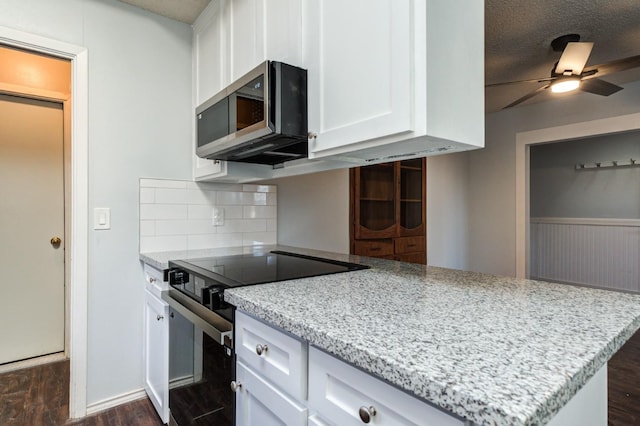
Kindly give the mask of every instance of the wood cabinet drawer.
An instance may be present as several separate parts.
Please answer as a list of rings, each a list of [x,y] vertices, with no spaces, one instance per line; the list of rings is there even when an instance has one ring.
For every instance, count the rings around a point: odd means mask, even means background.
[[[425,251],[425,237],[407,237],[397,238],[394,240],[395,248],[395,253],[398,254],[414,252],[421,252]]]
[[[371,423],[380,426],[387,425],[460,426],[465,425],[463,421],[420,400],[316,348],[312,347],[309,352],[310,359],[309,390],[309,405],[311,412],[320,413],[330,424],[342,426],[361,426],[363,422],[360,417],[359,412],[361,406],[376,414],[371,417]]]
[[[411,263],[426,264],[426,252],[418,252],[414,253],[407,253],[394,256],[394,259],[398,261]]]
[[[373,256],[377,257],[394,254],[394,248],[393,241],[389,239],[389,240],[356,241],[354,241],[354,254],[358,255],[367,256]]]
[[[240,386],[235,393],[236,399],[236,426],[273,425],[300,426],[307,424],[308,413],[307,408],[290,398],[241,362],[237,362],[236,381]]]
[[[236,311],[235,324],[235,350],[238,358],[255,370],[259,375],[266,378],[292,396],[300,400],[307,400],[307,370],[308,354],[307,343],[296,338],[283,331],[274,328],[240,311]]]

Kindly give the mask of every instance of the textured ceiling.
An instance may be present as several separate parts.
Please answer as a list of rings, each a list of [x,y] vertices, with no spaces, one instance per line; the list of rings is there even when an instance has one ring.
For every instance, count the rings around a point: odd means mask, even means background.
[[[640,55],[640,0],[485,0],[485,79],[487,84],[548,77],[561,53],[551,51],[550,41],[562,34],[579,33],[582,41],[591,41],[595,43],[587,67],[630,56]],[[191,24],[210,0],[120,0],[167,17]],[[512,85],[486,88],[486,112],[496,111],[542,85],[535,83],[521,83]],[[622,86],[631,81],[640,80],[640,68],[609,75],[602,79]],[[549,101],[574,94],[551,94],[546,91],[522,104]]]
[[[640,0],[485,0],[485,79],[487,84],[548,77],[561,52],[554,52],[550,47],[551,40],[563,34],[576,33],[581,34],[581,41],[591,41],[595,44],[586,66],[599,64],[613,60],[640,54]],[[514,85],[486,88],[486,112],[498,110],[527,93],[543,85],[536,83],[520,83]],[[640,70],[636,69],[605,76],[604,80],[623,86],[626,82],[640,80]],[[574,95],[570,93],[562,95],[543,93],[524,103],[550,101],[558,97]],[[584,96],[598,96],[591,93]]]
[[[192,24],[205,7],[209,4],[210,0],[119,0],[121,1],[172,19],[190,24]]]

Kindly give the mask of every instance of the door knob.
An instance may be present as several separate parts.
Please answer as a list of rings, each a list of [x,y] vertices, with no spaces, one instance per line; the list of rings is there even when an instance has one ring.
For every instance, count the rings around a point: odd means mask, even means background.
[[[62,241],[60,237],[54,236],[56,237],[52,237],[50,241],[51,245],[55,246],[59,246],[60,245]]]

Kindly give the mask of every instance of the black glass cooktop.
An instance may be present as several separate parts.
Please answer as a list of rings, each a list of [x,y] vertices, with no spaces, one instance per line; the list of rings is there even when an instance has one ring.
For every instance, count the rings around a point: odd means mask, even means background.
[[[220,257],[203,258],[174,261],[170,262],[170,267],[177,267],[196,275],[206,280],[211,280],[229,287],[234,287],[266,283],[338,273],[370,268],[368,266],[280,251],[273,251],[268,253],[235,255]]]

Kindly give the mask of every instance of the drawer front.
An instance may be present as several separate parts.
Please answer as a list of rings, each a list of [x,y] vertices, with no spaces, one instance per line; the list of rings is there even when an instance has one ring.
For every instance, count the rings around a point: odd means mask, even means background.
[[[398,254],[416,252],[425,252],[425,237],[403,237],[401,238],[395,238],[395,253]]]
[[[395,260],[397,260],[403,262],[415,263],[422,264],[426,264],[426,254],[423,252],[419,252],[415,253],[410,253],[402,254],[395,256]]]
[[[308,356],[307,343],[297,339],[258,320],[240,311],[236,311],[235,324],[235,348],[238,358],[255,370],[260,375],[266,378],[295,398],[302,400],[307,400],[307,364]]]
[[[464,426],[463,421],[428,404],[324,352],[312,347],[309,352],[309,406],[311,411],[319,413],[331,424],[342,426],[360,426],[364,423],[359,412],[361,408],[375,414],[370,415],[371,424],[379,425]]]
[[[164,280],[164,276],[163,271],[159,270],[147,264],[144,264],[144,268],[145,288],[152,293],[157,297],[161,297],[160,293],[165,290],[168,290],[168,283]]]
[[[366,256],[379,257],[387,255],[394,255],[394,248],[392,240],[382,240],[380,241],[354,241],[354,254],[359,255]]]
[[[236,392],[236,426],[272,425],[303,426],[307,424],[308,411],[305,407],[291,399],[262,378],[250,368],[238,361],[236,373],[236,381],[240,386]]]

